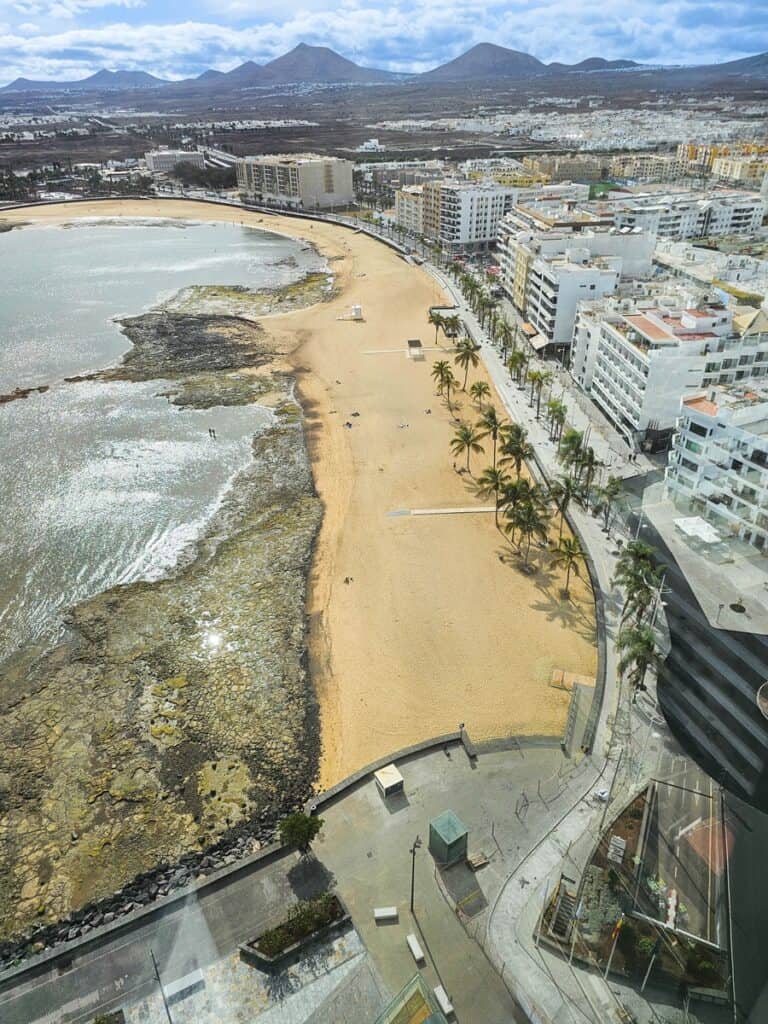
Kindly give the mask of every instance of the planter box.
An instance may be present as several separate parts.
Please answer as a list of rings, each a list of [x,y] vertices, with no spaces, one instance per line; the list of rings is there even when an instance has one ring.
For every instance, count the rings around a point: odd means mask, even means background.
[[[299,961],[310,948],[347,929],[352,926],[352,918],[340,898],[336,897],[342,912],[340,917],[291,945],[274,957],[265,954],[257,950],[258,938],[239,946],[239,954],[242,961],[267,973],[277,973]]]

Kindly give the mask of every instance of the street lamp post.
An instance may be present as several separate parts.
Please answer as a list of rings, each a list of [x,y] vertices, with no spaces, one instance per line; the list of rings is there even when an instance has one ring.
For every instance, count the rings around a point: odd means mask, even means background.
[[[417,836],[410,850],[412,860],[410,894],[410,910],[413,915],[414,911],[414,897],[415,875],[415,863],[416,851],[422,846],[421,841],[419,836]]]

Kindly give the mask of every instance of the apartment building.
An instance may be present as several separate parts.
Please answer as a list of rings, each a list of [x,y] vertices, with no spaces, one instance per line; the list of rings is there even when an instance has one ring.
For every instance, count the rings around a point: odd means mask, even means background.
[[[149,171],[153,174],[170,174],[177,164],[184,163],[203,169],[205,165],[205,158],[204,153],[196,151],[176,150],[158,150],[145,153],[145,160]]]
[[[282,204],[295,208],[301,208],[310,210],[347,205],[354,201],[353,178],[353,165],[351,161],[314,154],[249,156],[237,160],[237,178],[239,191],[245,200]]]
[[[618,227],[640,227],[658,236],[680,240],[721,235],[749,235],[759,231],[765,212],[764,201],[759,194],[746,192],[711,190],[706,193],[693,193],[687,190],[677,193],[649,193],[618,197],[603,205],[612,209],[614,225]]]
[[[607,166],[607,162],[604,158],[583,154],[560,155],[528,157],[523,158],[523,166],[531,172],[546,175],[552,180],[598,181],[602,176]]]
[[[701,514],[726,536],[737,537],[763,551],[768,545],[768,388],[763,384],[750,384],[745,386],[716,387],[686,398],[682,402],[665,475],[665,492],[673,501]]]
[[[572,222],[565,227],[529,229],[518,225],[531,222],[528,209],[517,207],[500,222],[497,248],[500,268],[500,286],[521,315],[537,332],[530,342],[534,348],[560,354],[571,344],[578,303],[612,294],[623,277],[644,277],[651,273],[654,237],[639,229],[620,231],[600,225],[595,229],[590,220]],[[544,224],[537,216],[532,223]]]
[[[734,182],[752,187],[760,187],[763,179],[768,172],[768,157],[748,156],[721,156],[713,160],[711,170],[712,176],[724,181]]]
[[[688,171],[688,163],[676,155],[651,153],[631,153],[617,156],[612,159],[610,165],[610,176],[621,179],[631,179],[644,182],[671,182],[685,176]]]
[[[768,261],[739,253],[725,253],[717,250],[695,246],[689,243],[662,239],[657,244],[654,254],[654,262],[672,275],[689,280],[706,288],[715,287],[741,301],[750,302],[757,305],[765,303],[768,296]]]
[[[452,251],[487,248],[496,242],[499,222],[517,203],[543,201],[558,202],[586,200],[589,186],[569,183],[523,187],[506,186],[486,181],[443,180],[425,183],[423,187],[423,218],[424,236]]]
[[[396,224],[408,232],[419,236],[423,234],[424,228],[423,203],[423,186],[419,185],[404,186],[395,193],[395,218]]]
[[[571,352],[570,374],[632,445],[666,446],[678,414],[681,399],[709,386],[765,377],[768,373],[768,317],[763,311],[748,307],[727,307],[714,297],[670,285],[670,295],[661,295],[659,286],[648,285],[648,299],[617,297],[598,303],[584,303],[578,309]]]

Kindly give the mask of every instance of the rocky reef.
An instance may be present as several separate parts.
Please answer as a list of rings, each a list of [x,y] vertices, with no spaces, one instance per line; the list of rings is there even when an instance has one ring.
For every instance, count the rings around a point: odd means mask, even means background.
[[[165,309],[124,321],[123,326],[133,345],[120,367],[94,376],[133,380],[170,379],[176,404],[243,404],[270,390],[275,408],[271,425],[253,438],[253,461],[239,474],[202,538],[166,580],[115,587],[74,608],[68,616],[68,639],[52,650],[23,649],[4,665],[0,677],[0,938],[31,936],[38,946],[5,944],[0,953],[6,960],[110,919],[127,904],[129,909],[220,863],[210,850],[232,858],[270,834],[280,816],[301,805],[311,792],[319,756],[318,711],[306,665],[305,590],[313,543],[322,515],[310,472],[301,411],[292,398],[292,377],[270,366],[276,355],[259,326],[237,316],[169,312]]]

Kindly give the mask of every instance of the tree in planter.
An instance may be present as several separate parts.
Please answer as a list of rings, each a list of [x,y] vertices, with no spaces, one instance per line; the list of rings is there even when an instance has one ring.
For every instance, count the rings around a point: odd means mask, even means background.
[[[279,832],[282,843],[298,850],[303,857],[309,853],[312,843],[323,827],[324,819],[307,815],[302,812],[295,812],[281,821],[279,825]]]

